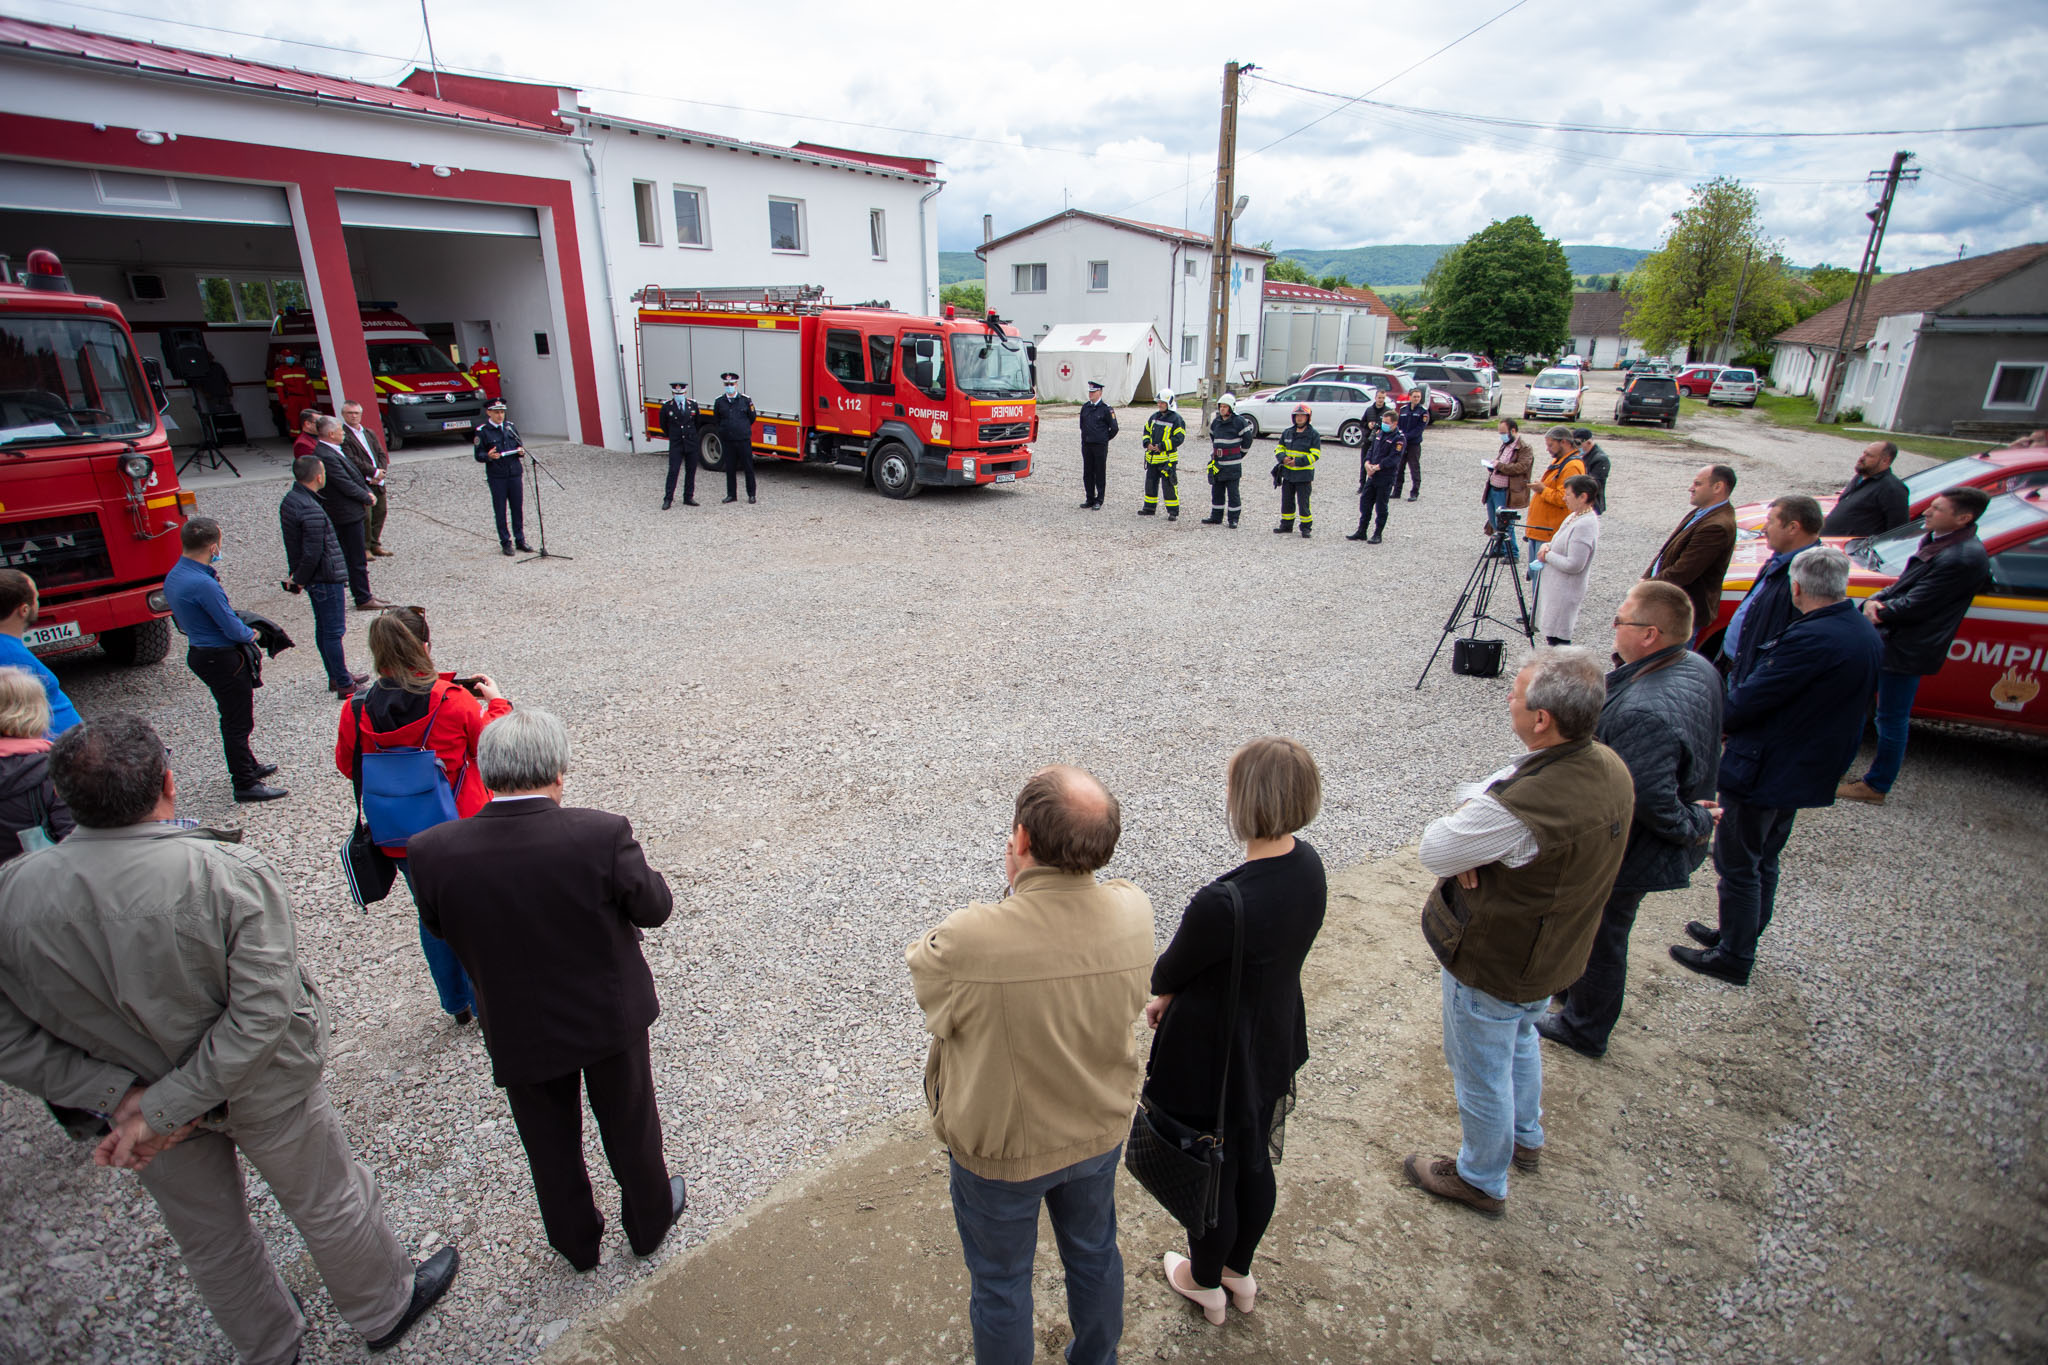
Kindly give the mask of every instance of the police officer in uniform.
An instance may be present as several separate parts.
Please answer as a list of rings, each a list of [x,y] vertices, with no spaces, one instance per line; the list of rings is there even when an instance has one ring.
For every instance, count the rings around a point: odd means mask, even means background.
[[[1346,539],[1380,544],[1387,517],[1390,498],[1401,481],[1407,442],[1393,410],[1382,413],[1361,450],[1360,517],[1358,529]],[[1377,522],[1368,535],[1368,522],[1376,512]]]
[[[1425,389],[1418,388],[1410,394],[1408,403],[1399,414],[1396,424],[1405,441],[1403,458],[1410,481],[1408,500],[1417,500],[1420,489],[1420,456],[1424,431],[1434,420],[1428,404]],[[1400,466],[1397,466],[1393,492],[1398,494],[1400,485]],[[1384,522],[1384,508],[1380,518]]]
[[[1320,457],[1320,436],[1310,423],[1311,408],[1303,402],[1292,409],[1291,424],[1279,437],[1279,457],[1273,469],[1273,480],[1282,493],[1280,524],[1274,528],[1275,533],[1285,534],[1295,530],[1298,510],[1300,535],[1308,539],[1312,530],[1310,499],[1315,466]]]
[[[474,438],[474,459],[485,466],[502,554],[510,557],[515,551],[532,552],[523,535],[524,448],[516,428],[506,417],[506,404],[501,398],[488,404],[485,421],[478,428]]]
[[[751,399],[739,391],[736,372],[723,372],[723,392],[714,402],[714,424],[721,439],[727,490],[724,503],[737,502],[737,480],[740,469],[744,467],[748,503],[757,501],[752,432],[756,411]]]
[[[1079,410],[1079,422],[1083,465],[1084,501],[1080,508],[1098,510],[1104,505],[1108,445],[1119,434],[1119,425],[1113,408],[1101,399],[1104,385],[1098,381],[1088,381],[1088,401]]]
[[[1187,436],[1184,418],[1173,408],[1174,396],[1170,391],[1160,394],[1158,410],[1147,421],[1143,434],[1146,469],[1144,502],[1139,515],[1156,515],[1163,484],[1164,502],[1169,521],[1178,520],[1179,508],[1177,473],[1180,447]]]
[[[674,380],[671,384],[672,396],[659,410],[660,427],[669,444],[668,467],[662,508],[667,511],[672,506],[679,469],[684,472],[684,506],[697,506],[694,496],[694,485],[698,467],[697,408],[687,400],[687,382]]]
[[[1208,469],[1211,491],[1211,511],[1203,524],[1220,524],[1224,523],[1226,496],[1228,504],[1228,526],[1238,527],[1241,507],[1239,487],[1243,459],[1249,446],[1255,425],[1252,419],[1235,414],[1235,395],[1225,393],[1219,401],[1216,414],[1210,422],[1209,432],[1212,443],[1212,456]]]

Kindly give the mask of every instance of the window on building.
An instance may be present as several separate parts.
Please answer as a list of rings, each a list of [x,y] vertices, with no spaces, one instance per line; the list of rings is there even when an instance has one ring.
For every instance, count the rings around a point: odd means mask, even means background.
[[[825,361],[828,372],[843,383],[860,384],[865,382],[862,341],[861,335],[856,330],[828,330],[825,346]]]
[[[1235,344],[1235,358],[1239,360],[1250,359],[1251,335],[1247,333],[1241,333],[1236,335]]]
[[[871,258],[878,261],[887,259],[887,242],[884,210],[876,208],[869,211],[869,225]]]
[[[679,246],[704,247],[708,245],[705,229],[705,191],[700,187],[678,185],[673,187],[673,199],[677,242]]]
[[[894,382],[895,338],[885,335],[873,335],[868,340],[870,366],[874,383],[885,385]]]
[[[2039,405],[2043,388],[2044,374],[2048,374],[2048,366],[2038,362],[1999,362],[1995,367],[1983,406],[1988,409],[2032,410]]]
[[[771,198],[769,204],[772,251],[802,253],[806,250],[804,201],[795,199]]]
[[[1199,258],[1190,255],[1184,262],[1184,274],[1189,277],[1195,277],[1200,273]]]
[[[1013,293],[1045,293],[1047,288],[1047,267],[1043,262],[1033,264],[1018,264],[1013,266]]]
[[[309,299],[302,279],[295,277],[256,278],[215,276],[198,278],[203,321],[213,325],[270,324],[277,313],[289,308],[309,308]]]
[[[1109,287],[1109,263],[1105,261],[1089,261],[1088,266],[1088,291],[1093,292],[1107,291]]]
[[[652,182],[634,181],[633,188],[638,240],[642,245],[659,246],[660,240],[656,209],[655,186]]]
[[[302,280],[295,279],[276,279],[271,281],[272,302],[276,310],[280,312],[291,309],[306,310],[310,308],[310,300]]]
[[[1181,340],[1180,359],[1181,363],[1191,363],[1195,361],[1199,342],[1196,336],[1189,334],[1184,334]]]

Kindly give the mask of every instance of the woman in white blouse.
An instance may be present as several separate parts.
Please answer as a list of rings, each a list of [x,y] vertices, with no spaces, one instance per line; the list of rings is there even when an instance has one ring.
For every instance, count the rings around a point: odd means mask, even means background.
[[[1537,628],[1550,645],[1569,644],[1584,598],[1588,574],[1598,542],[1600,518],[1593,509],[1599,486],[1590,476],[1579,475],[1565,481],[1564,496],[1568,514],[1551,540],[1538,548],[1536,557],[1543,563],[1542,584],[1536,608]]]

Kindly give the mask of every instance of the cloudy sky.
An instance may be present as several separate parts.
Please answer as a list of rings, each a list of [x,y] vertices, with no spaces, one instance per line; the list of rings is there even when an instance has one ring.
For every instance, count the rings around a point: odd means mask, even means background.
[[[1857,264],[1874,195],[1864,178],[1900,148],[1915,151],[1923,178],[1900,196],[1882,264],[1897,270],[2048,238],[2048,128],[1793,139],[1619,136],[1480,123],[1450,115],[1617,128],[1768,133],[1904,130],[2048,121],[2048,6],[2037,0],[1718,0],[1662,4],[1491,0],[1460,6],[1172,4],[856,5],[815,3],[653,6],[621,0],[429,0],[436,53],[445,67],[579,86],[596,109],[777,143],[803,139],[940,159],[949,185],[938,201],[944,249],[974,247],[984,212],[1005,232],[1070,205],[1208,229],[1223,62],[1256,63],[1240,112],[1238,189],[1252,198],[1238,236],[1287,248],[1460,240],[1493,219],[1526,213],[1563,242],[1653,247],[1690,186],[1719,173],[1741,178],[1760,192],[1767,226],[1797,263]],[[372,80],[394,81],[426,58],[419,0],[323,0],[291,6],[240,0],[106,0],[92,5],[3,0],[11,14]]]

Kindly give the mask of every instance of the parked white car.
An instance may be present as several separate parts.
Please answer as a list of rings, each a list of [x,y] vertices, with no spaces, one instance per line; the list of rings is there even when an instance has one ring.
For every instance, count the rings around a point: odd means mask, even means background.
[[[1752,369],[1728,368],[1716,374],[1705,399],[1710,407],[1722,403],[1755,407],[1762,386],[1760,376]]]
[[[1290,425],[1293,407],[1305,402],[1312,408],[1310,422],[1325,441],[1335,440],[1346,446],[1358,447],[1365,439],[1364,417],[1376,391],[1370,385],[1308,381],[1244,398],[1237,408],[1239,415],[1253,419],[1256,436],[1276,437]]]
[[[1575,353],[1564,356],[1558,363],[1559,368],[1570,368],[1583,369],[1587,366],[1585,360]]]
[[[1562,365],[1544,370],[1537,375],[1525,397],[1522,420],[1535,418],[1578,419],[1582,414],[1585,375],[1581,369]]]

